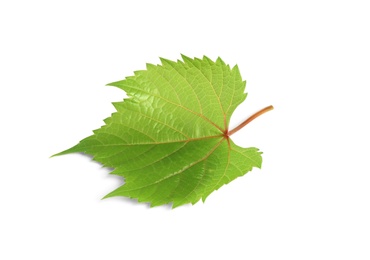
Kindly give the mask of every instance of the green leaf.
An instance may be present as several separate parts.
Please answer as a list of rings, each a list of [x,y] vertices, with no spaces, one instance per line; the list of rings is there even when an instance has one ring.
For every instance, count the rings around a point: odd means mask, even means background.
[[[244,101],[247,95],[244,91],[246,83],[242,79],[237,66],[231,68],[219,58],[214,62],[207,57],[192,59],[182,55],[183,60],[175,62],[161,58],[162,65],[147,64],[147,69],[143,71],[136,71],[134,75],[108,85],[117,87],[125,91],[129,98],[113,104],[117,111],[104,121],[105,125],[93,131],[93,135],[82,140],[75,146],[56,155],[80,152],[92,155],[95,160],[107,167],[115,168],[111,173],[124,177],[125,184],[110,193],[105,197],[120,196],[135,198],[140,202],[147,202],[154,206],[171,203],[173,207],[204,200],[214,191],[238,177],[243,175],[255,167],[260,168],[262,163],[261,152],[256,148],[243,148],[235,145],[231,139],[228,127],[231,116],[236,107]]]

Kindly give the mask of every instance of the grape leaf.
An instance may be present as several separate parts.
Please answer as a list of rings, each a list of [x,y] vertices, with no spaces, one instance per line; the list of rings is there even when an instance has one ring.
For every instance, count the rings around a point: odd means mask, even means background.
[[[212,192],[256,167],[260,168],[262,161],[261,152],[256,148],[243,148],[238,146],[230,139],[230,135],[261,114],[273,108],[271,106],[260,111],[232,131],[228,130],[230,118],[236,107],[244,101],[247,95],[244,91],[246,84],[242,79],[237,65],[231,68],[219,58],[215,62],[206,57],[192,59],[183,55],[183,61],[172,61],[161,58],[161,65],[147,64],[147,70],[136,71],[134,75],[107,85],[117,87],[127,92],[128,98],[113,104],[117,111],[104,121],[105,125],[93,132],[94,134],[82,140],[75,146],[56,155],[80,152],[92,155],[94,160],[114,169],[111,173],[123,177],[126,183],[104,197],[121,196],[136,198],[140,202],[147,202],[154,206],[171,203],[173,207],[206,199]]]

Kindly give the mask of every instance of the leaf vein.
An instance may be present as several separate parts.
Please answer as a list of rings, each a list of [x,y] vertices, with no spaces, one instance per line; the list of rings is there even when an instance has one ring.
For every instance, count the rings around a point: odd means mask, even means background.
[[[223,140],[222,138],[222,140],[215,145],[215,146],[206,156],[199,160],[194,162],[188,166],[174,173],[152,183],[147,185],[146,185],[136,188],[124,190],[126,191],[130,191],[137,190],[151,186],[159,183],[163,181],[178,175],[189,169],[195,165],[205,160],[219,147]]]

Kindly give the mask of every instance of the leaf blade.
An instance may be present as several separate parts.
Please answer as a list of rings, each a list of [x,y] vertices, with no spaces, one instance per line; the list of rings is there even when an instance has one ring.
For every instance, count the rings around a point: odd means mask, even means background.
[[[124,90],[129,98],[113,104],[117,111],[104,121],[105,125],[94,131],[94,134],[82,140],[76,145],[56,155],[80,152],[92,155],[94,160],[114,169],[111,173],[124,177],[125,183],[104,197],[123,196],[136,199],[140,202],[147,202],[154,206],[171,203],[174,208],[189,203],[194,204],[202,198],[203,202],[215,190],[250,171],[254,167],[260,168],[262,161],[261,152],[256,148],[242,148],[234,144],[227,134],[230,117],[237,106],[246,99],[245,87],[246,82],[242,80],[237,65],[232,68],[219,58],[214,62],[205,56],[201,59],[192,59],[182,54],[183,61],[176,62],[161,58],[161,65],[147,64],[147,70],[136,71],[134,76],[127,77],[123,80],[106,84]]]

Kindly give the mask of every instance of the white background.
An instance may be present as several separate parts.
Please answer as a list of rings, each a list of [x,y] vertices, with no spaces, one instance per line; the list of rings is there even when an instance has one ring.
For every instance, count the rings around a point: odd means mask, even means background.
[[[0,194],[0,259],[278,259],[370,259],[370,168],[369,164],[370,10],[368,1],[155,1],[1,1],[0,6],[0,151],[1,155]],[[232,65],[238,64],[242,75],[247,81],[248,99],[233,115],[231,126],[235,126],[257,110],[271,104],[276,108],[257,119],[232,137],[242,147],[256,146],[264,152],[262,170],[256,169],[212,194],[205,202],[172,210],[166,206],[153,208],[122,198],[100,199],[123,182],[88,157],[76,154],[49,159],[50,155],[70,147],[99,127],[114,110],[110,102],[121,100],[125,92],[104,85],[131,75],[134,70],[144,69],[146,62],[159,63],[159,56],[175,60],[180,58],[180,53],[193,57],[208,56],[214,60],[219,56]]]

